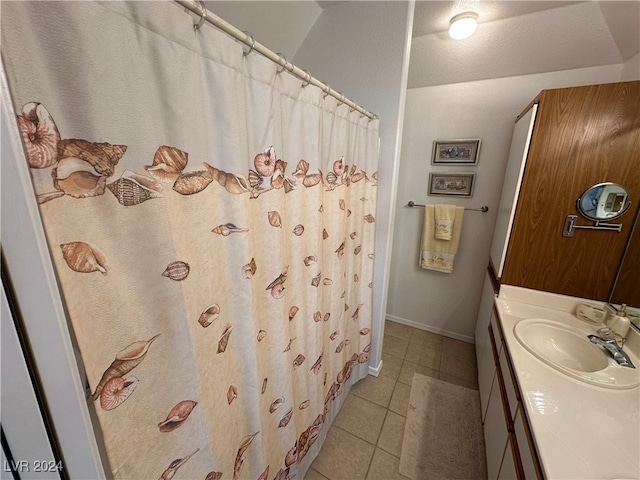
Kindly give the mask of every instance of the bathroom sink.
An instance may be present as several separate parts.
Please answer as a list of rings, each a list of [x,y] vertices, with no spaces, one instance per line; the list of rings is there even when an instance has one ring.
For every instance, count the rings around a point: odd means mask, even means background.
[[[514,334],[521,345],[530,353],[538,359],[555,369],[571,377],[590,384],[613,389],[629,389],[640,385],[640,373],[638,369],[624,367],[617,364],[610,354],[601,347],[591,343],[587,337],[588,334],[558,322],[535,318],[519,321],[514,328]],[[638,366],[637,358],[631,356],[633,363]]]

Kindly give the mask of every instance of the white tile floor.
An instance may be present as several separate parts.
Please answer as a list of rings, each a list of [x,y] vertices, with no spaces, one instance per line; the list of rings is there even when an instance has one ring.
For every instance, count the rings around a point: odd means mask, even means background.
[[[387,320],[383,343],[383,368],[379,377],[368,376],[353,386],[337,418],[329,431],[323,448],[306,475],[305,480],[407,480],[398,471],[407,410],[412,379],[415,372],[469,388],[477,389],[477,371],[474,345],[395,323]]]

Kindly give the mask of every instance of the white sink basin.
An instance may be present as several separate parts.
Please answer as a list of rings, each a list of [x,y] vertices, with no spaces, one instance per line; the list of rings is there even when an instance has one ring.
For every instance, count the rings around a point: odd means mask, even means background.
[[[576,379],[590,384],[613,389],[629,389],[640,385],[640,373],[638,369],[631,368],[618,365],[608,352],[601,347],[591,343],[587,338],[588,334],[555,321],[535,318],[530,318],[518,322],[514,329],[515,336],[522,346],[538,359],[557,370]],[[633,356],[625,349],[634,364],[638,366],[638,359]]]

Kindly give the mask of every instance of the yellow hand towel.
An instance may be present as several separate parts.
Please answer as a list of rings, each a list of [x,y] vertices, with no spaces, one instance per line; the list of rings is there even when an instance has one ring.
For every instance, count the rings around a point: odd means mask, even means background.
[[[433,205],[427,205],[425,208],[424,229],[423,230],[419,266],[423,268],[448,273],[453,272],[455,257],[458,249],[464,212],[464,207],[455,207],[455,216],[453,222],[452,236],[451,240],[441,240],[435,237],[435,209]]]
[[[450,241],[452,238],[453,225],[456,214],[456,205],[443,205],[437,204],[434,205],[435,225],[435,236],[437,239]]]

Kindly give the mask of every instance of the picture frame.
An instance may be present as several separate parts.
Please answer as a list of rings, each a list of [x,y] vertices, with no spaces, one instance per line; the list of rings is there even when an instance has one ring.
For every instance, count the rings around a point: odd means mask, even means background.
[[[429,184],[428,195],[432,196],[436,195],[455,196],[472,197],[475,180],[475,173],[432,173],[429,174]]]
[[[481,139],[470,139],[468,140],[455,140],[443,141],[435,140],[434,143],[431,165],[477,165],[478,162]]]

